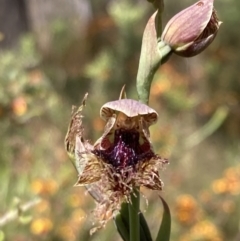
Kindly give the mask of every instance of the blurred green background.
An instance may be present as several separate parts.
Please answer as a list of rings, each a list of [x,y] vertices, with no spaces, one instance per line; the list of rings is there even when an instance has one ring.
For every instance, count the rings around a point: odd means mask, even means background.
[[[99,116],[99,109],[104,103],[118,98],[121,87],[125,84],[129,98],[137,98],[135,84],[143,31],[147,21],[154,10],[146,0],[76,0],[72,1],[56,0],[41,1],[35,0],[0,0],[0,146],[0,240],[26,241],[31,240],[72,241],[76,240],[87,241],[120,240],[113,223],[109,222],[106,227],[90,237],[89,232],[92,226],[94,202],[83,188],[72,187],[77,179],[77,175],[64,149],[64,139],[70,118],[72,105],[79,105],[84,94],[88,92],[89,96],[84,115],[86,137],[93,142],[101,135],[104,125]],[[216,0],[215,4],[219,17],[223,22],[218,35],[211,46],[203,53],[193,58],[187,59],[174,56],[157,71],[151,90],[150,106],[156,109],[159,114],[159,122],[151,128],[151,136],[156,152],[170,160],[170,164],[161,174],[165,185],[162,194],[170,206],[173,221],[171,241],[240,241],[240,235],[240,87],[240,77],[239,73],[240,59],[240,2],[236,0]],[[143,189],[142,193],[149,200],[148,204],[142,197],[142,208],[154,236],[157,232],[162,216],[162,206],[156,192]],[[165,0],[164,23],[176,13],[194,2],[189,0],[177,1]]]

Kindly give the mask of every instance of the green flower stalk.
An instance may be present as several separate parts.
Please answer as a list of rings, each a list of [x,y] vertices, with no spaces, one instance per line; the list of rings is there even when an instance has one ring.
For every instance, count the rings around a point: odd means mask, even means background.
[[[178,55],[185,57],[190,57],[194,56],[198,54],[208,47],[212,42],[216,36],[219,29],[221,23],[218,19],[213,4],[214,0],[202,0],[198,2],[183,10],[177,14],[171,19],[169,21],[164,29],[161,37],[161,41],[170,46],[173,52]]]

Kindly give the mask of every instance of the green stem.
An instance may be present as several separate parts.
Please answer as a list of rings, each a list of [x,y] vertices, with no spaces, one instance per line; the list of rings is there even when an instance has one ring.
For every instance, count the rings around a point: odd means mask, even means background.
[[[170,47],[163,42],[161,41],[157,44],[156,51],[157,55],[153,58],[151,58],[151,63],[148,58],[144,58],[144,54],[146,57],[148,53],[148,50],[143,47],[141,52],[141,56],[139,65],[139,69],[137,77],[137,88],[138,96],[140,101],[146,104],[148,104],[150,94],[150,90],[153,78],[155,73],[161,64],[165,63],[171,55],[172,51]]]
[[[129,213],[130,227],[130,241],[140,241],[140,227],[139,216],[140,210],[139,206],[140,204],[140,200],[139,189],[137,188],[132,192],[131,197],[131,203],[128,204]]]

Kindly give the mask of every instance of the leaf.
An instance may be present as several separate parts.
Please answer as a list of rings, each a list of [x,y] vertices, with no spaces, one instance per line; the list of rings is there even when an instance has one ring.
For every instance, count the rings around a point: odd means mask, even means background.
[[[121,214],[118,214],[115,219],[114,221],[118,232],[123,240],[123,241],[127,241],[131,240],[129,238],[130,234],[129,236],[129,231],[128,227],[129,228],[123,220]]]
[[[168,241],[170,240],[171,224],[171,217],[170,210],[168,206],[168,205],[164,199],[160,196],[160,198],[162,202],[164,210],[163,215],[162,221],[160,226],[156,240],[157,241]]]
[[[146,221],[143,214],[142,213],[141,211],[139,215],[140,215],[139,219],[140,217],[140,241],[143,241],[142,237],[143,238],[144,238],[145,241],[152,241],[152,239],[150,231]]]
[[[115,224],[118,231],[120,235],[124,241],[128,241],[130,240],[129,223],[129,214],[128,205],[127,203],[123,203],[121,207],[120,213],[116,215],[116,217],[114,219]]]

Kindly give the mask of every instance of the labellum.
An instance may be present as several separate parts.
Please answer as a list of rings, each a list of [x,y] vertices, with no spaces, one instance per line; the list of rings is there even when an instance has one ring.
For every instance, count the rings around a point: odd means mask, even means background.
[[[78,171],[79,177],[76,186],[86,186],[90,193],[98,203],[96,210],[96,214],[100,220],[101,228],[112,217],[114,212],[119,210],[122,202],[129,202],[131,193],[135,187],[144,186],[154,190],[162,190],[163,184],[159,176],[158,169],[163,167],[168,161],[155,154],[150,140],[149,127],[157,121],[158,115],[152,108],[135,100],[129,99],[122,99],[125,93],[123,88],[119,100],[109,102],[103,105],[100,111],[100,115],[106,122],[105,128],[102,136],[92,145],[83,138],[82,116],[81,114],[86,98],[84,98],[82,105],[73,113],[69,128],[65,141],[66,150],[75,156],[75,165]]]

